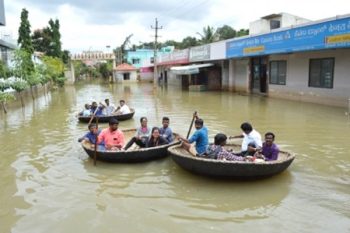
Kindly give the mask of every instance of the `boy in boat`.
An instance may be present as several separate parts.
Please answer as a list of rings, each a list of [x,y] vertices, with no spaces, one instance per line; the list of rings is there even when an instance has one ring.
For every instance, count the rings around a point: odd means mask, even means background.
[[[248,155],[253,156],[262,146],[262,142],[260,133],[255,130],[250,123],[246,122],[242,123],[240,128],[242,129],[243,133],[240,135],[235,136],[231,136],[229,137],[230,139],[239,138],[243,138],[243,141],[241,147],[241,156],[246,156]]]
[[[200,118],[198,116],[196,112],[194,115],[195,119],[196,118],[195,122],[195,126],[196,130],[192,136],[187,140],[186,138],[180,137],[182,141],[182,147],[183,147],[193,155],[196,156],[205,156],[205,153],[208,146],[208,131],[207,127],[204,126],[204,121]],[[195,150],[192,145],[191,145],[194,141],[195,143]]]
[[[91,109],[90,111],[91,106],[89,104],[85,104],[84,106],[84,110],[79,113],[80,116],[84,116],[84,117],[92,115],[91,114]]]
[[[148,121],[146,117],[142,117],[141,116],[140,121],[141,126],[137,128],[137,131],[135,135],[126,145],[124,149],[126,150],[129,149],[135,142],[139,147],[143,148],[146,147],[148,139],[149,138],[151,133],[151,129],[147,126],[147,123]]]
[[[255,155],[257,158],[261,158],[265,160],[266,161],[270,161],[277,160],[278,158],[279,150],[278,146],[274,143],[275,135],[271,132],[267,132],[265,135],[265,142],[264,142],[262,147],[260,151],[259,149]]]
[[[125,104],[125,100],[121,100],[119,101],[120,105],[120,106],[117,107],[113,113],[113,115],[122,115],[131,113],[131,111],[129,107]]]
[[[119,123],[117,119],[112,118],[109,122],[109,128],[102,130],[98,137],[98,143],[102,142],[103,141],[107,150],[120,150],[123,146],[125,142],[124,135],[122,131],[118,129],[118,127]]]
[[[78,142],[86,141],[91,143],[92,146],[94,146],[96,141],[97,136],[99,135],[101,131],[98,129],[96,124],[93,123],[88,125],[89,132],[87,133],[82,137],[78,139]],[[104,146],[103,142],[102,142],[98,145]]]
[[[162,127],[160,128],[159,129],[160,136],[166,140],[168,144],[172,142],[173,142],[173,134],[171,128],[169,127],[169,123],[170,121],[168,117],[163,117],[162,120]]]

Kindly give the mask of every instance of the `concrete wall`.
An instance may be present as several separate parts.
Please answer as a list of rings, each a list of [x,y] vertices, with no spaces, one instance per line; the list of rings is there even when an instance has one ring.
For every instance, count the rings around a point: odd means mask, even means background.
[[[229,62],[229,89],[230,91],[243,92],[249,92],[249,59],[234,59],[236,60],[231,59]]]
[[[223,60],[222,62],[221,60],[221,66],[220,64],[221,68],[222,78],[221,84],[222,82],[222,90],[229,90],[229,60]]]
[[[126,82],[124,83],[131,82],[135,82],[139,81],[137,79],[137,72],[135,71],[131,72],[115,72],[114,75],[114,79],[118,82]],[[124,76],[122,75],[125,73],[130,73],[130,80],[124,80]]]
[[[278,85],[268,84],[269,88],[268,89],[269,96],[274,97],[284,98],[301,101],[318,103],[336,106],[347,106],[350,95],[350,49],[340,49],[336,50],[332,50],[312,52],[291,54],[292,55],[272,55],[269,57],[269,61],[280,60],[287,60],[287,66],[286,85]],[[308,87],[309,77],[309,60],[315,58],[334,58],[335,60],[333,82],[333,88],[324,88]]]

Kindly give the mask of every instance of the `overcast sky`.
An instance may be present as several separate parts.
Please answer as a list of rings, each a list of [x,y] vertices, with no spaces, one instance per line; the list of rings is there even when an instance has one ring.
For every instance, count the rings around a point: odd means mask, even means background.
[[[350,13],[350,5],[349,0],[320,0],[316,1],[298,0],[251,0],[245,1],[221,0],[122,0],[5,0],[5,6],[6,26],[0,29],[3,35],[10,34],[17,40],[21,9],[26,8],[29,12],[29,19],[32,31],[47,26],[50,18],[59,19],[61,26],[60,30],[62,37],[63,48],[75,52],[86,50],[107,50],[106,46],[108,45],[114,48],[120,45],[129,34],[134,34],[130,42],[137,45],[141,42],[148,42],[153,40],[154,31],[150,26],[155,24],[155,18],[158,18],[159,24],[163,29],[159,30],[160,41],[173,40],[181,41],[186,36],[200,37],[195,32],[201,32],[204,26],[210,25],[216,28],[226,24],[236,29],[249,28],[249,22],[254,21],[263,16],[275,13],[285,12],[312,20],[317,20]]]

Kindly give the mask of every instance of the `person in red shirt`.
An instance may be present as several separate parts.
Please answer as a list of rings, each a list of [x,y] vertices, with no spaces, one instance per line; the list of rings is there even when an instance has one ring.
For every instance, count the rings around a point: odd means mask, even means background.
[[[124,146],[125,140],[123,132],[120,130],[118,128],[119,123],[117,119],[112,118],[109,122],[109,128],[102,130],[98,137],[98,143],[102,142],[103,141],[107,150],[119,150]]]

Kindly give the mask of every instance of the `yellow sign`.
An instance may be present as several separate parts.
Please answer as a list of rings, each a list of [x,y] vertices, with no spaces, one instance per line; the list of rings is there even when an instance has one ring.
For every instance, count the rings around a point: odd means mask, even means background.
[[[254,47],[248,47],[243,49],[243,53],[246,54],[253,53],[262,52],[266,49],[265,48],[264,46],[258,46]]]
[[[325,38],[325,43],[328,44],[335,43],[339,43],[350,42],[350,33],[346,34],[339,35],[329,36]]]

